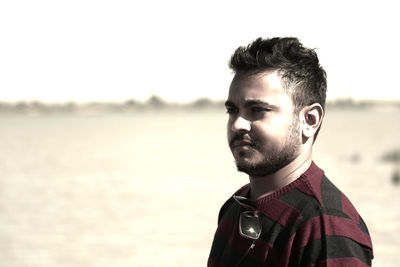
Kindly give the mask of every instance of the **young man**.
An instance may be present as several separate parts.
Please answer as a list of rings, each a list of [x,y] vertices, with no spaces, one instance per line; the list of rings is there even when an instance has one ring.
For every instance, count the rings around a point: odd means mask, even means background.
[[[259,38],[246,47],[239,47],[232,56],[229,66],[235,73],[225,105],[229,116],[227,129],[228,141],[238,169],[249,175],[250,183],[237,191],[221,208],[218,223],[207,266],[352,266],[370,266],[373,257],[371,240],[367,228],[362,219],[348,199],[336,188],[312,160],[312,148],[323,119],[326,94],[326,75],[314,50],[306,48],[295,38],[281,38],[263,39]]]

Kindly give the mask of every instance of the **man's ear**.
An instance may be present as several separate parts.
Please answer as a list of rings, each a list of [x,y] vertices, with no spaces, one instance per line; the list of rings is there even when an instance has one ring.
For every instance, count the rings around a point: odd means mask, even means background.
[[[315,133],[316,133],[322,122],[323,117],[324,115],[324,111],[321,105],[317,103],[304,107],[300,112],[300,117],[302,133],[303,137],[308,138],[313,137]]]

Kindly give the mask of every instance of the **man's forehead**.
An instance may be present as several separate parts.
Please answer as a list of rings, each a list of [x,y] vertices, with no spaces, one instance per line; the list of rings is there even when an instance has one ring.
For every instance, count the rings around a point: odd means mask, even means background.
[[[282,79],[281,72],[278,70],[267,70],[263,71],[241,71],[237,72],[234,76],[233,81],[238,82],[245,82],[247,81],[260,82],[264,79],[267,79],[272,83],[277,86],[281,84],[281,77]]]
[[[250,102],[263,102],[267,103],[274,102],[277,98],[288,97],[288,96],[282,85],[281,78],[277,71],[264,71],[266,72],[254,73],[237,73],[233,79],[229,91],[228,102],[244,104]]]

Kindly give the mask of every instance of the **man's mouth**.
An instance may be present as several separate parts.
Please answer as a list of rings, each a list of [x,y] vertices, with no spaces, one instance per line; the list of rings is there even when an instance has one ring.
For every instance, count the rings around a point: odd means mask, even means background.
[[[255,145],[252,142],[244,140],[236,140],[234,141],[233,141],[231,146],[232,148],[241,147],[252,147]]]
[[[229,144],[232,149],[234,148],[238,148],[243,147],[241,148],[248,147],[253,147],[256,145],[250,140],[252,139],[248,136],[244,135],[235,135],[231,140]]]

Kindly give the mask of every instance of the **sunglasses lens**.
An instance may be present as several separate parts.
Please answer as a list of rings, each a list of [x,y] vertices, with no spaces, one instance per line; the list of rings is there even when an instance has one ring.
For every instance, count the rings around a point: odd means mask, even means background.
[[[239,226],[240,234],[245,237],[256,240],[257,239],[258,239],[261,233],[261,225],[260,218],[253,212],[245,212],[241,214],[240,219]]]

